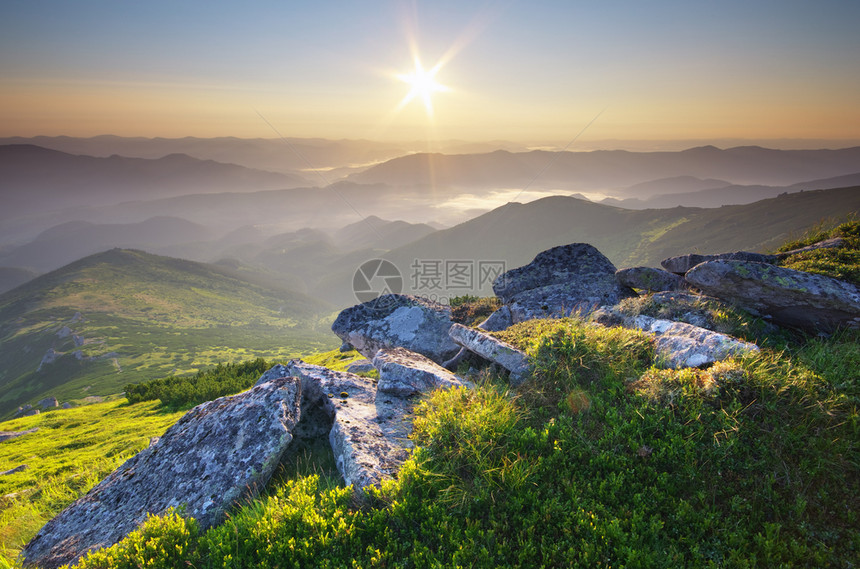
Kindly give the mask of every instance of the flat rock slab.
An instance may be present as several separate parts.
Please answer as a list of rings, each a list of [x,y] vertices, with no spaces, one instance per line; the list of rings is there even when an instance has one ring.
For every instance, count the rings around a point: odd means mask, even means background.
[[[510,383],[515,386],[520,384],[525,380],[532,370],[528,357],[525,353],[502,341],[484,332],[455,323],[450,330],[450,334],[453,340],[466,349],[510,371]]]
[[[860,287],[842,280],[762,263],[726,260],[720,260],[699,264],[686,274],[685,279],[698,288],[721,299],[734,303],[755,314],[772,316],[773,322],[814,332],[830,333],[840,327],[860,328]]]
[[[661,367],[674,368],[685,368],[706,366],[731,357],[759,351],[758,346],[721,333],[715,332],[689,324],[654,318],[642,315],[635,317],[629,317],[624,320],[624,326],[649,332],[655,335],[657,353]]]
[[[727,253],[709,255],[691,254],[671,257],[662,261],[661,264],[666,271],[680,275],[684,275],[688,271],[697,265],[706,262],[717,260],[733,260],[754,262],[771,264],[777,262],[779,256],[773,255],[769,255],[751,252],[739,251]]]
[[[188,412],[156,442],[127,461],[91,490],[47,523],[22,551],[26,565],[50,569],[75,562],[88,551],[113,545],[143,522],[148,514],[162,514],[169,508],[184,505],[186,515],[196,518],[202,530],[221,521],[229,508],[243,499],[256,495],[267,482],[292,439],[291,431],[299,420],[301,388],[298,380],[288,377],[267,382],[239,395],[224,397],[199,405]]]
[[[368,359],[372,359],[379,349],[402,347],[425,356],[437,363],[445,362],[456,354],[459,349],[449,338],[448,331],[452,323],[450,307],[417,296],[392,294],[343,310],[332,325],[332,331],[345,342],[351,345]]]
[[[370,372],[376,369],[373,364],[371,360],[365,358],[365,359],[356,360],[349,365],[347,369],[348,372],[358,374]]]
[[[403,348],[379,349],[373,360],[373,365],[379,372],[379,380],[377,386],[379,393],[386,393],[402,397],[406,397],[430,391],[439,388],[448,388],[472,385],[431,360],[421,355]]]
[[[407,399],[378,393],[374,380],[345,372],[338,372],[294,359],[288,366],[291,374],[301,379],[305,402],[320,401],[333,421],[329,437],[339,471],[347,484],[352,484],[357,494],[369,486],[379,484],[382,480],[394,477],[407,457],[412,444],[408,437],[412,429],[411,415],[413,404]]]
[[[687,287],[686,282],[682,276],[664,270],[648,267],[632,267],[618,270],[615,275],[620,284],[627,287],[654,292],[671,291],[680,291]]]

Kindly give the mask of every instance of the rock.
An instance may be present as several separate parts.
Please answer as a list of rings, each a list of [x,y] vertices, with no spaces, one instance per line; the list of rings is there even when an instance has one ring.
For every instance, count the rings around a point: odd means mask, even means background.
[[[729,336],[685,323],[652,318],[648,316],[641,316],[626,318],[624,323],[625,327],[638,329],[655,334],[656,348],[659,367],[675,368],[698,367],[712,364],[730,357],[759,351],[758,346]]]
[[[664,260],[660,263],[666,271],[680,275],[684,275],[688,271],[695,266],[704,262],[719,260],[734,260],[773,264],[779,259],[776,255],[768,255],[751,252],[738,251],[727,253],[711,255],[707,255],[691,254],[673,257]]]
[[[58,357],[62,355],[59,351],[58,353],[54,348],[49,348],[46,352],[39,364],[37,371],[41,371],[42,367],[47,364],[51,364],[55,362]]]
[[[487,331],[499,331],[504,330],[513,325],[513,322],[509,306],[502,306],[502,307],[493,312],[488,318],[478,325],[478,328]]]
[[[808,246],[776,254],[780,260],[792,255],[824,248],[838,248],[846,245],[846,241],[840,237],[834,237],[836,238],[827,239]]]
[[[381,296],[375,300],[354,306],[341,312],[332,325],[332,331],[343,340],[351,345],[368,359],[372,359],[379,349],[401,347],[423,355],[438,363],[442,363],[456,354],[459,349],[448,336],[448,330],[452,324],[450,308],[423,298],[409,295],[390,294]]]
[[[618,270],[615,275],[621,285],[635,289],[644,290],[652,292],[669,291],[678,291],[686,288],[686,282],[683,277],[670,272],[649,267],[635,267]]]
[[[609,260],[591,245],[583,243],[576,243],[567,245],[554,247],[540,253],[527,265],[510,270],[497,277],[493,284],[494,293],[505,303],[509,303],[515,295],[528,290],[566,282],[572,277],[585,274],[614,274],[616,269]]]
[[[85,343],[85,339],[83,335],[75,334],[72,335],[73,342],[76,347],[80,347],[84,345]]]
[[[288,377],[290,376],[289,368],[282,364],[277,364],[262,374],[259,379],[255,382],[254,387],[258,386],[273,380]]]
[[[379,349],[373,360],[373,365],[379,372],[379,380],[377,386],[379,392],[405,397],[418,394],[440,388],[449,388],[467,385],[462,379],[431,360],[421,355],[403,348]]]
[[[704,291],[727,301],[732,302],[755,314],[772,316],[773,322],[814,332],[830,333],[841,327],[860,328],[860,287],[842,280],[762,263],[724,260],[701,263],[689,271],[685,277],[690,283]]]
[[[288,377],[265,383],[239,395],[223,397],[196,407],[189,411],[156,442],[127,461],[84,496],[73,503],[45,525],[23,550],[24,564],[48,569],[75,562],[88,551],[112,545],[138,526],[149,513],[160,514],[172,507],[185,506],[184,515],[196,518],[202,530],[222,521],[226,510],[238,502],[253,496],[265,485],[292,439],[291,431],[299,419],[300,382]]]
[[[71,335],[72,333],[71,329],[67,326],[63,326],[57,333],[58,338],[62,339],[67,337]]]
[[[68,409],[73,408],[73,406],[72,404],[68,402],[64,402],[61,406],[62,409]]]
[[[367,373],[376,370],[372,361],[367,359],[361,359],[353,362],[347,367],[347,372],[357,374]]]
[[[351,345],[347,342],[343,342],[340,347],[339,350],[341,353],[345,353],[353,350],[354,349],[352,345]]]
[[[6,471],[2,472],[0,472],[0,476],[9,475],[26,470],[30,467],[26,464],[23,464],[16,467]]]
[[[55,408],[59,406],[58,400],[54,397],[49,397],[41,400],[36,404],[44,409]]]
[[[379,484],[382,480],[395,477],[413,444],[407,438],[412,429],[411,418],[412,403],[406,399],[377,393],[373,380],[345,372],[338,372],[322,367],[295,360],[289,366],[291,374],[301,379],[305,405],[317,402],[322,405],[332,422],[329,438],[339,471],[347,484],[352,484],[358,495],[366,487]]]
[[[494,292],[509,306],[512,322],[516,323],[535,318],[547,318],[568,316],[574,313],[587,314],[601,304],[614,304],[624,298],[636,295],[632,290],[619,284],[615,276],[616,269],[609,260],[590,244],[576,243],[550,249],[538,254],[532,262],[525,266],[510,270],[499,276],[493,284]]]
[[[28,434],[38,431],[38,428],[33,428],[23,431],[0,431],[0,442],[7,440],[12,439]]]
[[[70,323],[74,323],[83,322],[84,320],[80,312],[76,312],[73,317],[70,321]]]
[[[450,331],[451,338],[458,344],[470,351],[510,371],[510,383],[515,386],[521,384],[533,370],[526,354],[510,345],[489,335],[482,331],[455,324]]]

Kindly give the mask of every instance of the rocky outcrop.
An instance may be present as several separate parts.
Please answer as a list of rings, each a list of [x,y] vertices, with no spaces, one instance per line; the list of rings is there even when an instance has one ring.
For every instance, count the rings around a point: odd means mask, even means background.
[[[618,270],[615,274],[620,284],[626,287],[652,292],[673,291],[680,291],[686,288],[686,282],[682,276],[666,271],[649,267],[632,267]]]
[[[304,405],[321,404],[332,421],[329,439],[336,461],[337,467],[347,484],[352,484],[357,492],[397,474],[412,445],[408,438],[412,425],[410,420],[412,404],[408,399],[378,393],[373,380],[345,372],[339,372],[295,360],[289,363],[289,373],[301,379]]]
[[[538,254],[532,262],[525,266],[510,270],[499,276],[493,284],[494,291],[509,308],[514,323],[536,318],[548,318],[568,316],[574,313],[587,314],[602,304],[614,304],[624,298],[636,295],[632,290],[621,285],[615,277],[616,269],[609,260],[590,244],[576,243],[550,249]]]
[[[730,336],[685,323],[652,318],[648,316],[641,315],[624,319],[624,326],[649,332],[655,335],[655,346],[658,366],[677,369],[706,366],[733,356],[739,356],[760,350],[757,346]]]
[[[504,330],[513,325],[512,315],[509,306],[502,306],[502,307],[494,311],[488,318],[478,325],[478,328],[487,331],[499,331]]]
[[[810,331],[830,333],[840,327],[860,328],[860,287],[845,281],[768,264],[733,260],[719,260],[706,262],[695,266],[685,276],[686,280],[705,292],[734,303],[755,314],[769,316],[777,323]]]
[[[439,388],[450,388],[468,385],[462,379],[431,360],[421,355],[402,348],[380,349],[373,359],[373,365],[379,372],[379,380],[377,386],[379,392],[404,397],[415,395]]]
[[[407,295],[392,294],[382,296],[372,301],[357,305],[342,311],[332,325],[332,331],[345,342],[351,345],[368,359],[372,358],[379,349],[402,347],[425,356],[437,363],[445,362],[456,354],[459,349],[448,336],[448,330],[452,324],[450,308],[423,298]]]
[[[255,495],[266,483],[292,439],[291,431],[299,419],[300,384],[295,378],[285,377],[262,384],[242,394],[218,399],[198,406],[188,412],[155,443],[131,458],[90,491],[46,524],[22,552],[26,565],[49,569],[74,562],[88,551],[112,545],[138,526],[149,513],[164,513],[168,508],[185,506],[184,514],[196,518],[201,528],[207,528],[222,520],[227,509],[244,498]]]
[[[528,357],[525,353],[502,341],[497,339],[482,331],[456,324],[450,330],[451,338],[465,349],[478,355],[504,368],[510,372],[509,381],[514,386],[521,384],[528,376],[532,370]]]
[[[764,263],[775,263],[779,258],[775,255],[769,255],[751,252],[739,251],[734,252],[711,255],[690,254],[673,257],[663,260],[661,264],[665,270],[679,275],[683,275],[696,265],[706,262],[717,260],[733,260]]]
[[[797,254],[811,251],[819,249],[833,248],[837,248],[845,246],[847,242],[842,237],[836,237],[817,242],[811,245],[775,254],[780,259],[782,259]]]

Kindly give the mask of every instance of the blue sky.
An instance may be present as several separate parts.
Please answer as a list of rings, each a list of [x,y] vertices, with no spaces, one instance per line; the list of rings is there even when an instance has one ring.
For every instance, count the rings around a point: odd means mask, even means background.
[[[477,140],[557,141],[569,138],[599,114],[587,133],[590,138],[671,139],[746,138],[751,139],[796,138],[860,139],[860,1],[685,1],[405,2],[165,2],[4,0],[0,14],[0,135],[30,135],[275,136],[258,112],[284,135],[379,139],[454,138]],[[434,80],[450,89],[432,94],[433,115],[417,99],[396,110],[411,87],[396,78],[414,68],[412,46],[426,69],[444,60]]]

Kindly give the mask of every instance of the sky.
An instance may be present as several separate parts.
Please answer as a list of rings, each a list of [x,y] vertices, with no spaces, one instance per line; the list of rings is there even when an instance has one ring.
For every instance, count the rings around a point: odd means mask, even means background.
[[[3,0],[0,4],[0,136],[70,135],[162,136],[313,137],[390,141],[423,139],[571,144],[578,140],[797,139],[860,141],[860,3],[856,0],[713,0],[417,1],[248,1]],[[426,93],[408,82],[418,59],[423,70],[436,72],[424,82]]]

